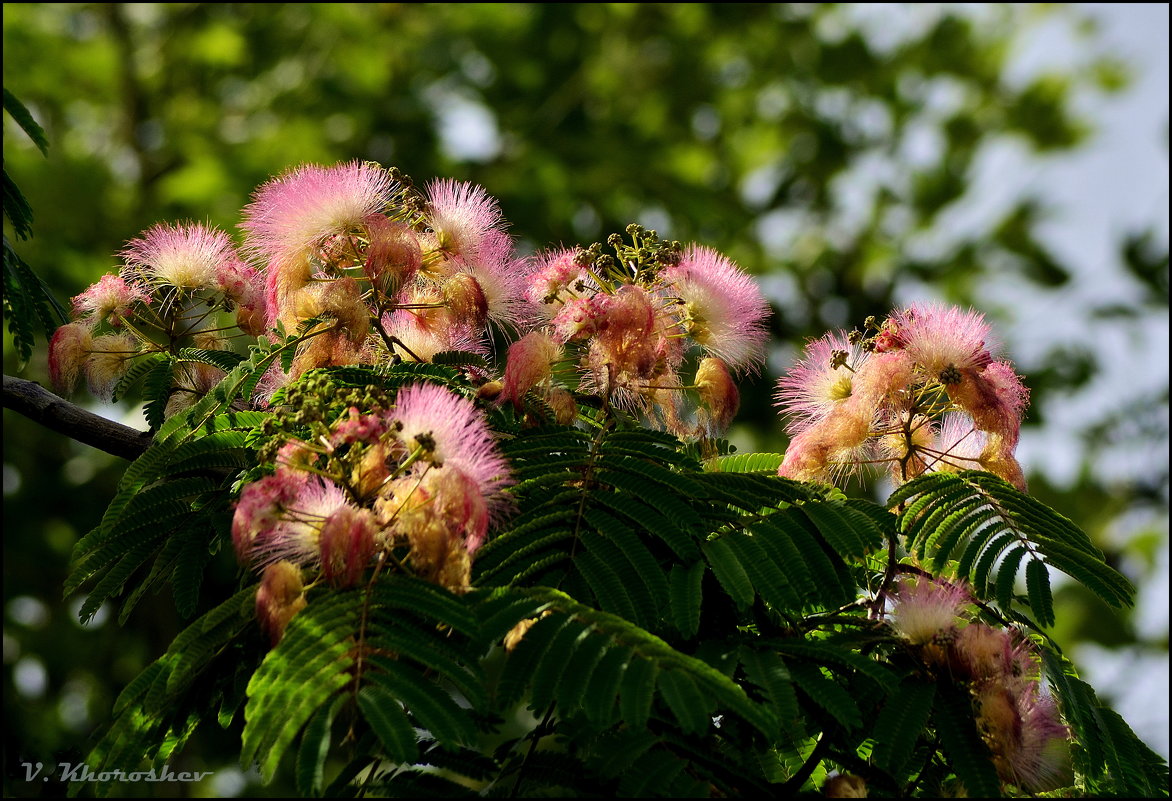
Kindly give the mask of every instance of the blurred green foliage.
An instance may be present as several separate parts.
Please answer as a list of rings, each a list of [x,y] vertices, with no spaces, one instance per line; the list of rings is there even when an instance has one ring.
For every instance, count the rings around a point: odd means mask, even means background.
[[[1075,15],[1068,7],[987,4],[974,12],[908,5],[864,9],[833,4],[204,4],[7,4],[4,9],[4,85],[25,103],[48,135],[49,158],[20,136],[5,136],[5,165],[36,213],[32,239],[21,243],[21,255],[64,301],[113,267],[122,244],[156,221],[200,220],[233,230],[253,188],[293,165],[361,158],[399,167],[422,183],[440,176],[476,181],[496,197],[525,249],[598,240],[635,220],[674,239],[713,245],[759,276],[774,305],[775,352],[765,373],[744,388],[736,439],[762,451],[785,446],[771,402],[772,383],[806,338],[886,312],[908,287],[924,287],[952,302],[968,303],[990,279],[1061,291],[1073,280],[1070,267],[1048,249],[1037,231],[1048,207],[1046,197],[1021,197],[975,231],[950,232],[946,215],[971,198],[974,165],[986,150],[1009,141],[1041,155],[1074,152],[1093,129],[1073,112],[1074,92],[1119,90],[1128,77],[1118,61],[1088,59],[1065,72],[1021,81],[1007,70],[1015,48],[1041,19]],[[129,631],[108,622],[81,630],[57,600],[70,547],[98,519],[121,465],[5,412],[5,792],[29,795],[19,762],[79,755],[121,686],[161,650],[180,624],[165,602],[137,613]],[[1109,484],[1088,468],[1072,489],[1033,480],[1040,497],[1096,535],[1142,504],[1167,510],[1167,469],[1138,486]],[[1047,398],[1088,385],[1105,355],[1060,346],[1027,368],[1037,426]],[[1146,292],[1146,306],[1107,309],[1118,318],[1167,308],[1168,260],[1141,231],[1120,243],[1121,263]],[[1071,588],[1058,619],[1072,618],[1068,635],[1117,644],[1135,637],[1125,620],[1104,628],[1098,611]],[[198,769],[220,770],[231,763],[232,740],[198,743],[183,757]],[[44,667],[44,688],[32,693],[14,677],[35,662]],[[14,619],[12,598],[42,605],[45,621]],[[1092,446],[1119,426],[1106,415],[1084,431]],[[1131,436],[1167,438],[1166,389],[1162,416]],[[25,374],[44,380],[43,346]],[[16,370],[17,354],[5,335],[5,372]],[[227,783],[196,788],[211,795],[234,789]],[[1155,555],[1137,556],[1150,571]]]

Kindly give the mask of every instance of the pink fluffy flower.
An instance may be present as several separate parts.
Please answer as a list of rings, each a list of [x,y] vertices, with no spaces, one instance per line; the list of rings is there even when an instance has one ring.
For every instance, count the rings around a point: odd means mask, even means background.
[[[117,325],[121,322],[118,318],[127,315],[132,304],[136,302],[149,302],[149,294],[140,286],[129,283],[122,277],[109,274],[102,276],[98,281],[82,293],[74,297],[71,304],[74,318],[84,321],[91,329],[113,314],[112,324]]]
[[[236,321],[239,328],[252,336],[260,335],[265,330],[268,316],[267,301],[263,279],[257,269],[238,261],[227,265],[217,274],[219,288],[236,306]]]
[[[222,278],[241,271],[240,257],[227,233],[201,224],[176,224],[159,223],[146,231],[141,238],[132,240],[122,252],[130,276],[140,277],[151,283],[159,283],[185,289],[220,289]]]
[[[375,551],[375,539],[379,527],[374,515],[369,509],[343,505],[327,515],[321,525],[318,541],[323,574],[327,579],[340,586],[350,586],[356,583],[369,563]]]
[[[293,169],[265,183],[254,193],[252,202],[244,208],[244,221],[240,226],[245,230],[248,251],[267,262],[295,259],[320,246],[331,236],[348,233],[361,225],[367,216],[382,211],[390,199],[394,184],[389,174],[379,166],[368,162],[355,161],[329,167],[307,164]]]
[[[92,341],[90,354],[83,365],[89,389],[95,395],[107,401],[112,401],[115,388],[118,382],[126,373],[130,366],[130,360],[139,354],[142,346],[136,338],[127,333],[116,333],[95,337]]]
[[[990,363],[991,357],[987,343],[990,327],[979,312],[934,302],[914,305],[908,309],[895,313],[890,317],[897,340],[921,369],[931,376],[937,377],[946,369],[962,370],[983,368]]]
[[[1059,788],[1070,782],[1069,730],[1061,721],[1053,694],[1043,692],[1039,682],[1030,681],[1016,697],[1021,726],[1019,747],[1011,752],[1008,759],[1015,784],[1029,792],[1040,792]]]
[[[700,246],[691,246],[685,253],[679,264],[663,269],[658,278],[666,287],[665,291],[680,301],[679,315],[684,330],[709,353],[721,359],[733,370],[753,369],[762,361],[768,333],[766,325],[770,310],[755,281],[732,261],[713,249]]]
[[[332,432],[329,442],[330,446],[335,448],[341,445],[357,443],[373,444],[381,439],[387,431],[387,426],[385,418],[376,414],[360,414],[356,407],[350,407],[347,411],[346,417],[339,419],[332,427]]]
[[[895,600],[891,610],[891,625],[903,638],[914,644],[925,645],[931,643],[937,637],[953,631],[962,609],[971,599],[968,592],[962,587],[941,581],[934,581],[921,576],[902,580],[898,586]]]
[[[993,756],[993,762],[1002,780],[1011,783],[1028,792],[1052,790],[1069,783],[1069,729],[1061,722],[1053,696],[1042,691],[1040,682],[1031,680],[993,681],[979,682],[974,689],[974,700],[978,727]]]
[[[472,328],[467,321],[458,319],[448,309],[415,309],[403,308],[384,315],[381,322],[387,333],[398,340],[408,351],[400,354],[405,358],[414,361],[428,361],[437,353],[454,350],[481,353],[486,353],[487,349],[481,341],[481,332]],[[408,302],[434,302],[434,299],[424,296],[409,296]]]
[[[238,558],[242,561],[251,561],[256,544],[265,542],[282,521],[285,509],[294,501],[305,481],[306,474],[279,469],[274,475],[264,477],[247,485],[242,492],[234,513],[232,527],[233,542]]]
[[[505,222],[497,201],[480,186],[451,179],[442,179],[431,182],[427,187],[428,217],[439,250],[466,263],[473,262],[478,258],[494,234],[502,233]]]
[[[70,394],[75,387],[85,361],[89,357],[93,344],[89,326],[76,322],[58,327],[49,342],[49,372],[51,384],[58,393]]]
[[[775,403],[790,419],[786,429],[793,435],[825,418],[831,411],[844,403],[852,394],[854,371],[860,367],[867,355],[850,343],[843,332],[828,334],[808,344],[803,358],[788,371],[776,384]],[[836,351],[847,354],[842,363],[832,361]]]
[[[555,302],[550,299],[555,297],[568,288],[575,294],[572,286],[578,281],[587,282],[591,288],[597,289],[594,279],[575,261],[576,250],[563,248],[541,254],[536,260],[532,280],[528,283],[527,298],[532,304],[539,305]]]
[[[423,446],[425,458],[435,467],[451,466],[460,470],[475,483],[492,508],[499,508],[503,502],[500,492],[511,482],[506,461],[499,453],[483,414],[469,401],[435,384],[417,384],[400,389],[391,419],[401,424],[400,439],[409,448]]]
[[[996,400],[990,412],[989,424],[981,427],[985,430],[997,433],[1012,441],[1012,445],[1016,446],[1021,421],[1029,401],[1029,389],[1015,372],[1010,362],[998,361],[990,364],[979,374]]]
[[[557,309],[551,320],[551,326],[556,337],[561,343],[586,339],[595,335],[606,325],[612,296],[601,293],[593,295],[567,298],[563,304],[553,306]]]
[[[391,297],[409,280],[415,275],[422,265],[422,252],[420,243],[414,231],[404,223],[393,221],[381,214],[372,214],[366,218],[365,223],[369,242],[363,267],[366,276],[384,296]]]
[[[296,483],[292,499],[281,495],[282,506],[278,521],[261,536],[254,537],[248,552],[248,559],[259,568],[284,559],[301,566],[318,565],[321,560],[321,533],[328,519],[348,505],[348,498],[344,490],[331,482],[313,477]]]
[[[273,647],[278,644],[287,625],[296,614],[307,605],[300,569],[289,562],[278,562],[268,566],[264,571],[255,602],[256,615],[262,630],[269,634]]]
[[[509,348],[501,393],[498,399],[499,403],[512,402],[515,408],[521,409],[522,399],[529,390],[551,377],[551,364],[561,358],[562,352],[560,345],[544,332],[534,331],[526,335],[512,344]]]
[[[978,460],[985,446],[987,438],[986,434],[976,429],[972,419],[968,415],[958,412],[945,415],[924,457],[928,469],[938,471],[981,470]]]
[[[525,291],[529,285],[534,266],[530,259],[515,257],[512,239],[501,231],[492,231],[485,238],[478,256],[467,268],[469,274],[475,278],[484,295],[488,320],[513,330],[533,317],[532,307],[526,301]]]
[[[796,434],[787,448],[784,459],[778,470],[778,476],[803,481],[821,481],[832,483],[836,477],[853,472],[866,458],[866,445],[873,417],[872,410],[850,403],[833,409],[826,417]]]
[[[962,630],[953,644],[954,660],[953,667],[957,674],[976,680],[993,679],[1004,681],[1023,677],[1033,679],[1038,677],[1039,664],[1027,642],[1018,635],[976,621]]]
[[[699,364],[694,383],[696,387],[700,402],[697,413],[701,423],[706,427],[710,436],[717,436],[726,430],[739,409],[740,393],[726,365],[715,357],[705,357]]]

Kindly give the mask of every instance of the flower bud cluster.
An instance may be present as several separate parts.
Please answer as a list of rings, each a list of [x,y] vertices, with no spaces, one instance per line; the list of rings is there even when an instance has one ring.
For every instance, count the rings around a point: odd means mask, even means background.
[[[606,404],[643,414],[679,435],[716,434],[728,426],[740,401],[732,375],[757,369],[763,360],[769,306],[754,281],[728,258],[707,247],[660,241],[656,233],[634,224],[627,228],[630,244],[618,233],[607,239],[613,255],[597,243],[585,249],[556,249],[540,255],[526,295],[536,309],[536,329],[512,345],[497,399],[519,405],[528,391],[536,390],[563,422],[574,419],[575,410],[567,389],[600,396]],[[686,421],[680,397],[690,391],[698,404],[696,424]],[[559,364],[576,368],[566,387],[559,382]],[[688,359],[697,371],[692,382],[682,378]]]
[[[793,438],[778,474],[792,479],[829,481],[864,464],[887,464],[897,484],[929,471],[979,469],[995,473],[1024,491],[1025,479],[1014,455],[1029,392],[1008,361],[995,361],[987,344],[989,328],[981,314],[939,304],[921,304],[892,314],[879,325],[870,317],[865,332],[834,332],[808,344],[804,358],[777,383],[776,403],[790,418],[787,429]]]
[[[266,573],[262,588],[270,582],[284,589],[267,591],[261,618],[271,632],[283,628],[284,615],[297,603],[288,568],[274,566],[286,564],[313,572],[336,586],[355,585],[371,566],[392,566],[461,593],[469,587],[471,557],[484,540],[490,524],[507,510],[508,503],[503,491],[511,482],[507,464],[499,452],[482,413],[468,400],[437,384],[417,384],[401,388],[393,398],[375,387],[342,391],[326,374],[314,371],[273,399],[275,415],[261,431],[270,440],[261,449],[261,459],[275,462],[275,472],[245,486],[236,507],[232,527],[234,545],[240,561]],[[338,412],[338,398],[353,404]]]
[[[1061,721],[1055,699],[1043,686],[1039,661],[1029,642],[1016,633],[989,625],[966,614],[973,598],[963,586],[921,576],[899,581],[889,615],[889,624],[943,680],[961,681],[970,691],[977,725],[1001,779],[1030,793],[1051,790],[1069,783],[1069,730]]]
[[[260,275],[243,261],[225,232],[200,224],[171,225],[160,222],[129,243],[120,255],[124,262],[118,275],[108,274],[72,300],[72,322],[59,328],[51,339],[49,351],[50,377],[56,390],[69,394],[83,373],[93,394],[109,400],[118,382],[137,360],[155,353],[178,354],[180,349],[229,350],[232,337],[262,334],[268,314]],[[167,409],[169,414],[189,405],[218,381],[223,372],[202,362],[177,362]]]

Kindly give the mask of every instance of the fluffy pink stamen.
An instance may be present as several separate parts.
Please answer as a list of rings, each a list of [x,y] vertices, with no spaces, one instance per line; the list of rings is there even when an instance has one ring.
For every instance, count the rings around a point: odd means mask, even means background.
[[[131,240],[121,254],[126,264],[125,277],[187,289],[220,289],[222,278],[237,274],[241,268],[241,261],[230,238],[226,232],[200,224],[175,224],[159,223],[146,231],[141,238]]]
[[[429,184],[426,191],[428,203],[429,221],[434,232],[438,248],[447,255],[461,260],[466,263],[475,261],[481,254],[493,235],[501,232],[505,224],[498,202],[480,186],[451,179],[440,179]]]
[[[685,253],[680,264],[664,269],[658,278],[666,287],[666,292],[681,300],[680,317],[685,330],[709,353],[721,359],[733,370],[756,369],[763,359],[768,332],[766,325],[770,309],[756,282],[729,259],[711,248],[693,245]]]
[[[383,211],[394,189],[394,183],[386,171],[371,163],[354,161],[330,167],[307,164],[293,169],[263,184],[254,194],[252,202],[244,208],[244,219],[240,227],[246,231],[246,245],[248,252],[266,263],[304,257],[309,251],[322,246],[329,237],[347,234],[360,226],[368,215]]]
[[[511,481],[506,460],[500,455],[483,414],[470,401],[434,384],[417,384],[400,389],[391,419],[401,424],[400,439],[409,449],[421,444],[430,451],[429,458],[432,464],[457,467],[478,486],[493,510],[501,509],[504,500],[500,493]]]

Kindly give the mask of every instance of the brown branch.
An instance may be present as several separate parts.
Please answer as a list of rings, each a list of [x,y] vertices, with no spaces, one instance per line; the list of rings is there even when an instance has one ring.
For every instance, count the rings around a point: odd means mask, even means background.
[[[3,381],[3,407],[14,411],[52,430],[108,453],[130,460],[137,458],[151,443],[150,433],[114,422],[84,409],[54,394],[34,382],[4,374]]]

